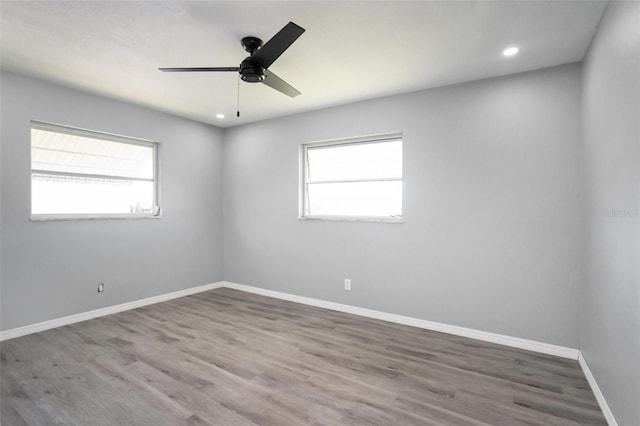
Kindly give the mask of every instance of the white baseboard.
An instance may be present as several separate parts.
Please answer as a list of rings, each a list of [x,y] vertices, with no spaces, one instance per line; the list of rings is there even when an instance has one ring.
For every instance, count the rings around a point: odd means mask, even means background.
[[[142,299],[107,307],[46,321],[33,324],[0,332],[0,342],[6,340],[55,328],[95,318],[165,301],[182,297],[218,288],[223,287],[223,282],[217,282],[200,286]]]
[[[578,361],[589,384],[593,393],[609,426],[619,426],[614,416],[612,411],[609,406],[592,373],[585,359],[581,353],[579,352]]]
[[[409,317],[337,303],[279,292],[235,283],[223,281],[223,286],[229,288],[294,302],[367,317],[420,328],[466,337],[503,345],[570,359],[578,360],[579,350],[571,348],[488,332]]]
[[[409,317],[311,298],[224,281],[200,286],[165,294],[81,313],[29,325],[0,332],[0,341],[6,340],[34,333],[132,309],[214,289],[224,287],[294,302],[362,316],[391,322],[480,340],[503,345],[576,360],[578,359],[579,350],[515,337],[514,337]]]

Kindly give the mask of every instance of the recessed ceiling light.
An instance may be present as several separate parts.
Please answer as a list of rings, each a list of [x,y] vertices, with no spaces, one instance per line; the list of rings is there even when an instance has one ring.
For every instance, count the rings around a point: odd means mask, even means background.
[[[225,117],[224,114],[218,113],[217,115],[216,113],[216,118],[221,119],[223,119]]]
[[[512,56],[518,53],[519,49],[516,47],[509,47],[503,51],[503,55],[506,56]]]

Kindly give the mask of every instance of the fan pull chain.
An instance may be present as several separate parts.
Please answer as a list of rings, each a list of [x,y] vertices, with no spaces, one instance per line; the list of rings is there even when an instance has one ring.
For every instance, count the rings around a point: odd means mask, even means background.
[[[240,76],[238,73],[237,95],[237,116],[239,119],[240,115],[239,107],[240,99]]]

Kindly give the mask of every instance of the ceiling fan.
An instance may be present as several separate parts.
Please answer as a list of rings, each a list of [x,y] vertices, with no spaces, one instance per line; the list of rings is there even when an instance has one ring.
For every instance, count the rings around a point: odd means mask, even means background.
[[[241,45],[250,55],[243,60],[239,67],[200,67],[178,68],[158,68],[164,72],[239,72],[240,78],[244,81],[254,83],[260,82],[286,95],[293,97],[300,95],[301,93],[268,69],[274,61],[280,57],[284,51],[290,47],[305,30],[293,22],[289,23],[263,45],[262,39],[252,36],[242,38]]]

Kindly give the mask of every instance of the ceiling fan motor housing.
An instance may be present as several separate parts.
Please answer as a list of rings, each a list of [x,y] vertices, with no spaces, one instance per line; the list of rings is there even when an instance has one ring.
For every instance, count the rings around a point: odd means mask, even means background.
[[[246,57],[240,65],[240,73],[242,81],[251,82],[260,82],[265,79],[264,70],[263,68],[256,64],[251,60],[251,57]]]

